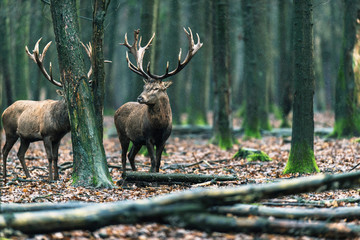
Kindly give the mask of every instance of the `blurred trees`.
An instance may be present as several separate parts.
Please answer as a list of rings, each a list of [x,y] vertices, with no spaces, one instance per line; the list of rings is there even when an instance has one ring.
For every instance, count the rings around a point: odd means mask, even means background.
[[[215,110],[214,93],[214,68],[211,64],[212,60],[220,57],[217,53],[213,52],[211,16],[215,16],[217,10],[211,9],[209,1],[173,0],[169,1],[157,0],[146,1],[128,0],[111,0],[104,24],[104,58],[113,62],[105,66],[106,77],[105,88],[105,113],[111,115],[122,104],[128,101],[135,101],[141,90],[137,85],[143,86],[140,78],[128,70],[125,58],[125,49],[117,44],[124,41],[124,34],[128,33],[130,42],[135,29],[140,29],[144,44],[150,37],[145,34],[156,32],[155,44],[149,49],[149,54],[154,56],[151,64],[154,73],[163,74],[168,59],[171,70],[177,64],[178,48],[187,49],[187,40],[184,36],[182,27],[189,27],[199,34],[204,45],[199,53],[181,73],[172,79],[174,85],[168,90],[174,116],[174,123],[205,124],[212,124],[211,113]],[[248,1],[229,0],[228,39],[223,36],[219,41],[229,46],[229,66],[228,71],[232,92],[230,111],[239,113],[243,119],[248,113],[244,109],[245,104],[251,103],[258,108],[265,99],[264,110],[259,115],[267,118],[266,109],[278,116],[282,114],[284,123],[290,109],[292,77],[291,69],[293,52],[289,51],[292,1],[265,1],[255,14],[259,21],[253,23],[243,18],[241,6]],[[29,67],[30,61],[23,61],[24,46],[33,44],[42,35],[45,43],[54,39],[50,9],[46,1],[36,0],[27,1],[19,0],[2,0],[0,11],[1,52],[0,59],[1,63],[0,70],[3,93],[2,110],[12,102],[21,98],[40,99],[57,97],[53,88],[39,80],[40,76],[36,68]],[[344,6],[343,1],[330,1],[314,0],[314,67],[316,74],[315,85],[314,110],[322,110],[333,111],[335,100],[335,81],[340,60],[343,25]],[[254,32],[260,36],[256,38],[259,46],[254,51],[264,58],[256,61],[257,67],[256,74],[264,76],[263,82],[256,87],[247,88],[250,79],[244,76],[250,63],[246,51],[246,27],[255,23]],[[83,0],[78,0],[79,26],[81,30],[80,38],[84,42],[90,42],[92,33],[92,5]],[[49,51],[47,60],[57,66],[57,55]],[[258,126],[259,130],[270,127],[265,123]],[[54,68],[54,77],[59,78],[59,72]],[[260,96],[250,97],[255,92]],[[213,26],[216,31],[219,26]]]

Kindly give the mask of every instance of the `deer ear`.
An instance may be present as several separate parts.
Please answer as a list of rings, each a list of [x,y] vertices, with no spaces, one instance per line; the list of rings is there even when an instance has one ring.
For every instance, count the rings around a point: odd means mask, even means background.
[[[166,81],[168,82],[164,82],[164,87],[167,89],[171,84],[172,86],[172,81]]]
[[[58,89],[57,91],[56,89],[56,92],[59,96],[64,97],[65,97],[63,91],[62,91]]]

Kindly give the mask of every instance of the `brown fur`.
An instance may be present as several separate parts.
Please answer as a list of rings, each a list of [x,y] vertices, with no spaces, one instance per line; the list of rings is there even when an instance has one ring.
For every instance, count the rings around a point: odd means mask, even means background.
[[[53,180],[52,167],[54,161],[54,166],[55,180],[58,179],[58,168],[57,164],[58,158],[58,151],[60,142],[63,136],[70,131],[70,124],[65,99],[58,101],[53,100],[37,101],[33,101],[25,100],[17,101],[8,107],[2,114],[2,121],[6,136],[6,141],[2,151],[3,155],[3,176],[6,181],[6,162],[8,154],[19,137],[21,141],[21,144],[17,155],[23,167],[26,177],[30,178],[30,175],[25,163],[24,157],[30,143],[36,141],[43,140],[49,163],[49,181]]]
[[[171,84],[171,82],[149,81],[144,85],[144,90],[138,98],[138,102],[129,102],[123,105],[115,112],[114,119],[115,124],[118,134],[122,149],[122,163],[123,171],[126,172],[126,156],[130,140],[133,144],[128,156],[133,171],[136,171],[134,160],[135,156],[144,144],[146,145],[151,159],[151,172],[159,172],[162,151],[163,151],[166,141],[170,135],[172,126],[172,115],[168,96],[166,90]],[[154,146],[156,146],[156,158],[154,154]]]

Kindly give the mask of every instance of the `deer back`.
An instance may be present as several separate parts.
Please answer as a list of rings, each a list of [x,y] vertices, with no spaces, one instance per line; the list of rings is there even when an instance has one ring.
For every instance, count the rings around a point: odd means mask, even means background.
[[[60,138],[70,130],[70,125],[67,112],[66,104],[64,100],[55,101],[55,100],[36,101],[24,100],[20,100],[9,106],[4,112],[2,116],[3,125],[6,132],[14,134],[32,141],[41,140],[43,136],[51,132],[58,134]]]

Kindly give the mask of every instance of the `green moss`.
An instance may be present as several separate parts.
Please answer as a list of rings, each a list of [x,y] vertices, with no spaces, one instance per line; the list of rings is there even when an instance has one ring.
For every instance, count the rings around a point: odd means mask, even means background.
[[[319,172],[319,169],[316,163],[314,153],[311,147],[310,147],[305,143],[298,143],[291,147],[290,155],[283,173],[285,174],[292,173],[310,173]]]
[[[329,135],[329,137],[338,138],[344,137],[348,137],[359,136],[360,134],[360,121],[359,117],[353,116],[352,115],[353,119],[343,118],[341,118],[335,121],[334,128],[333,132]]]
[[[222,149],[224,150],[228,150],[232,148],[233,146],[233,140],[231,136],[227,137],[224,137],[219,134],[215,136],[210,140],[210,144],[211,143],[218,146]]]
[[[250,162],[253,161],[272,161],[272,159],[264,152],[259,150],[247,148],[242,148],[232,157],[235,158],[243,158]]]
[[[244,135],[245,139],[250,139],[252,138],[261,139],[261,137],[260,130],[256,129],[258,130],[253,130],[249,128],[245,128],[245,132]]]

